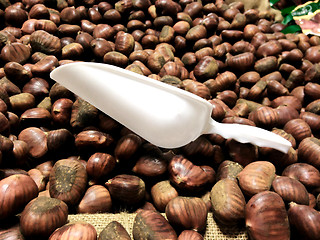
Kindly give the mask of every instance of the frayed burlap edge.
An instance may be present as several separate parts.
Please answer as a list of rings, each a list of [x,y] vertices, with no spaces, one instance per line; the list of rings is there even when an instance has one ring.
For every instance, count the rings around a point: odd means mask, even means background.
[[[132,230],[134,219],[137,214],[131,213],[119,213],[117,214],[103,213],[101,214],[83,214],[69,215],[68,219],[70,223],[79,221],[86,222],[92,224],[96,228],[98,235],[106,226],[106,225],[112,221],[117,221],[123,225],[132,238]],[[238,227],[224,227],[217,225],[211,213],[209,213],[207,220],[207,226],[206,231],[204,236],[205,240],[247,240],[248,238],[247,234],[244,228]]]

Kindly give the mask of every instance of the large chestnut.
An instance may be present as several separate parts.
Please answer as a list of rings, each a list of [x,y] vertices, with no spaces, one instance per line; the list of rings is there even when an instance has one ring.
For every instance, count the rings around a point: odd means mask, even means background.
[[[180,229],[187,229],[199,231],[203,231],[205,229],[207,220],[207,207],[205,203],[202,199],[195,197],[183,197],[179,196],[169,201],[167,205],[165,210],[166,216],[170,224]]]
[[[270,189],[272,182],[275,177],[275,168],[273,164],[267,161],[257,161],[249,164],[238,174],[237,179],[238,177],[240,187],[245,194],[249,196],[252,196],[257,193],[268,190]]]
[[[27,204],[21,215],[20,222],[20,228],[23,235],[31,239],[48,238],[53,231],[67,222],[68,214],[68,208],[66,204],[62,201],[58,199],[42,196],[33,200]]]
[[[213,187],[210,194],[211,198],[213,213],[217,220],[225,225],[233,225],[239,223],[244,217],[245,207],[246,203],[245,198],[242,192],[235,179],[224,178],[216,183]]]
[[[22,174],[15,174],[7,177],[0,181],[0,220],[5,219],[18,213],[22,210],[29,201],[37,197],[39,191],[37,186],[33,179],[30,176]]]
[[[290,230],[288,217],[285,205],[282,199],[277,193],[269,191],[263,191],[253,196],[248,202],[246,206],[245,213],[245,220],[246,226],[249,236],[253,239],[266,240],[270,239],[277,240],[290,240]]]
[[[106,185],[111,195],[111,197],[121,202],[122,203],[129,205],[134,205],[139,203],[144,199],[146,191],[145,188],[145,182],[140,178],[138,176],[126,174],[120,174],[111,179],[106,182]]]
[[[161,240],[165,239],[170,240],[176,240],[177,236],[175,231],[165,218],[165,217],[160,214],[159,212],[152,210],[142,210],[137,213],[137,214],[134,220],[132,234],[133,232],[133,238],[136,239],[146,239]]]
[[[131,240],[130,236],[122,224],[116,221],[112,221],[100,232],[98,240],[119,240],[117,239],[126,240]]]
[[[97,238],[97,233],[95,229],[91,224],[87,223],[79,222],[75,222],[77,223],[70,223],[63,226],[57,229],[50,235],[49,240],[64,240],[75,239],[96,240]]]
[[[49,188],[50,196],[59,199],[63,201],[69,205],[73,205],[78,203],[87,186],[87,174],[86,170],[80,161],[68,159],[63,159],[56,162],[53,167],[50,174],[49,181]]]
[[[316,240],[320,239],[320,213],[316,210],[309,206],[297,204],[293,202],[292,202],[288,205],[290,206],[288,212],[289,221],[292,226],[297,229],[301,236],[306,237],[310,240]]]

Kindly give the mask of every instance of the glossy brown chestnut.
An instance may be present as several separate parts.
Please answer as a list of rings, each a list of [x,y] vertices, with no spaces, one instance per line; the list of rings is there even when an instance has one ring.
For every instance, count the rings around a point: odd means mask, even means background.
[[[186,230],[182,231],[178,237],[178,240],[202,240],[204,239],[203,235],[202,235],[199,233],[193,230]]]
[[[75,144],[77,148],[83,150],[88,149],[101,150],[105,149],[111,145],[114,141],[114,140],[111,135],[100,131],[94,130],[84,130],[77,134],[75,138]]]
[[[285,205],[281,197],[277,193],[269,191],[263,191],[253,196],[248,202],[245,209],[245,221],[247,230],[250,238],[255,239],[268,240],[266,239],[290,240],[290,230],[288,216],[286,210]]]
[[[120,174],[109,180],[105,183],[110,193],[112,198],[116,199],[122,203],[126,204],[130,206],[140,203],[145,197],[146,190],[145,187],[145,182],[140,178],[134,175],[122,174]]]
[[[275,170],[276,170],[273,164],[267,161],[256,161],[247,165],[237,176],[241,190],[247,195],[249,196],[253,196],[253,195],[263,191],[269,190],[273,181],[275,177]]]
[[[102,213],[111,211],[112,203],[111,197],[109,192],[104,186],[98,185],[94,185],[90,187],[89,187],[85,193],[77,208],[77,212],[80,213]]]
[[[95,179],[99,179],[107,176],[114,168],[116,164],[116,160],[112,155],[105,153],[101,153],[97,152],[95,153],[89,157],[88,162],[87,160],[86,170],[89,176],[93,177]]]
[[[68,213],[68,208],[66,204],[62,201],[58,199],[47,197],[42,196],[35,199],[28,203],[21,215],[20,222],[20,228],[23,235],[29,238],[35,239],[42,238],[48,238],[53,231],[67,223]]]
[[[320,165],[320,141],[318,138],[312,137],[306,137],[308,138],[304,138],[299,145],[298,149],[298,153],[299,159],[302,159],[303,161],[312,165],[318,169],[319,169]]]
[[[318,169],[311,165],[307,163],[295,163],[288,166],[283,170],[282,174],[283,176],[287,176],[291,178],[296,179],[303,183],[307,189],[318,188],[320,185],[320,173]]]
[[[34,158],[39,158],[43,156],[47,153],[48,150],[47,145],[47,137],[44,131],[43,132],[40,128],[34,127],[30,127],[21,131],[19,135],[18,134],[18,139],[23,141],[27,143],[29,147],[29,155],[33,157]]]
[[[300,204],[307,205],[309,205],[309,196],[307,190],[303,184],[299,181],[295,179],[284,176],[276,176],[272,183],[272,188],[275,192],[279,194],[286,203],[293,202]]]
[[[0,180],[0,188],[1,192],[0,197],[1,198],[0,219],[2,220],[12,216],[20,212],[25,206],[28,202],[38,196],[39,191],[37,186],[33,179],[30,176],[22,174],[15,174]]]
[[[293,202],[292,202],[288,205],[290,205],[288,212],[289,221],[292,226],[296,229],[297,229],[301,236],[306,237],[306,238],[311,240],[315,240],[320,238],[320,213],[316,210],[311,207],[304,205],[297,204]]]
[[[202,231],[206,228],[207,214],[207,208],[205,203],[202,199],[194,197],[181,197],[179,196],[170,200],[165,209],[166,216],[170,224],[180,229],[186,229],[198,231]]]
[[[142,176],[149,177],[156,177],[164,175],[167,171],[168,162],[161,156],[163,155],[153,154],[146,154],[139,157],[139,158],[132,169],[133,172]]]
[[[77,238],[89,240],[96,240],[97,238],[97,233],[95,228],[91,224],[87,223],[80,222],[76,222],[74,223],[70,223],[63,226],[57,229],[50,235],[49,240],[62,240],[73,239]]]
[[[46,186],[46,182],[47,182],[44,175],[43,175],[41,171],[35,168],[28,170],[28,175],[32,178],[38,187],[39,191],[39,192],[44,190]]]
[[[20,229],[19,225],[14,225],[14,226],[7,228],[6,227],[0,230],[0,238],[1,240],[10,239],[19,240],[23,240],[25,239],[20,230]]]
[[[169,163],[168,168],[169,175],[170,181],[180,189],[183,190],[199,191],[207,184],[210,179],[210,178],[204,170],[199,166],[193,164],[192,162],[180,155],[177,155],[173,157]]]
[[[217,181],[227,178],[234,179],[236,179],[237,175],[243,170],[243,166],[236,162],[228,160],[222,161],[218,168],[216,178]]]

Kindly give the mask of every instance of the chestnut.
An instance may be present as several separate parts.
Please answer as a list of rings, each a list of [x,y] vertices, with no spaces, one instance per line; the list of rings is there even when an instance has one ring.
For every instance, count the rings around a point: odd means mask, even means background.
[[[210,197],[212,205],[213,213],[217,220],[225,225],[233,225],[238,223],[244,218],[245,208],[246,203],[245,198],[242,192],[235,179],[224,178],[216,183],[211,190]]]
[[[77,208],[77,212],[80,213],[97,213],[108,212],[110,211],[112,206],[112,202],[111,197],[109,192],[104,186],[100,185],[94,185],[90,187],[89,187],[85,193]]]
[[[49,179],[49,188],[50,196],[61,200],[65,202],[66,204],[71,205],[77,204],[85,191],[87,183],[87,174],[84,166],[80,162],[76,160],[66,159],[61,159],[56,162],[53,167],[50,174]]]
[[[295,163],[288,166],[283,170],[282,175],[282,176],[286,176],[301,181],[307,189],[311,189],[318,188],[320,185],[320,173],[318,169],[311,165],[307,163]]]
[[[177,235],[175,231],[171,225],[168,222],[165,217],[160,214],[159,212],[152,210],[140,210],[135,217],[133,225],[133,229],[132,231],[134,240],[135,239],[148,239],[148,238],[156,240],[160,240],[164,239],[171,240],[175,240],[177,239]]]
[[[57,229],[50,235],[49,240],[65,240],[75,238],[79,238],[79,235],[81,239],[92,240],[96,240],[97,238],[97,233],[94,227],[90,224],[88,223],[76,222],[74,223],[70,223],[63,226]]]
[[[126,204],[130,206],[140,203],[145,197],[146,191],[145,186],[145,182],[140,178],[138,176],[126,174],[120,174],[109,180],[105,183],[110,193],[112,198],[116,199],[122,203]]]
[[[187,198],[189,197],[184,197],[178,196],[169,201],[165,209],[165,213],[168,220],[171,225],[180,229],[186,229],[193,230],[201,232],[205,229],[207,220],[207,213],[208,215],[207,207],[205,203],[201,198],[193,197]]]
[[[92,155],[89,158],[86,165],[86,170],[89,176],[90,176],[95,179],[100,179],[107,176],[114,169],[116,164],[116,160],[111,154],[97,152]]]
[[[0,220],[2,220],[12,216],[20,212],[25,206],[29,201],[37,197],[39,192],[38,187],[34,181],[30,176],[22,174],[15,174],[5,178],[0,181],[0,192],[1,190],[0,199]]]
[[[182,231],[178,237],[178,240],[203,240],[204,238],[201,234],[193,230],[186,230]]]
[[[101,231],[99,235],[98,240],[119,240],[117,239],[126,240],[131,240],[131,238],[126,229],[124,228],[122,224],[116,221],[111,221],[113,222],[108,223],[108,225]]]
[[[275,177],[275,172],[276,170],[273,164],[267,161],[258,161],[248,164],[237,176],[241,190],[247,195],[249,196],[253,196],[253,195],[263,191],[270,190],[271,186],[272,183]]]
[[[248,233],[251,239],[269,239],[290,240],[290,229],[288,217],[285,205],[282,199],[277,193],[269,191],[263,191],[253,196],[248,202],[245,209],[245,222]]]
[[[23,235],[29,238],[35,239],[42,238],[48,238],[53,231],[67,223],[68,213],[68,208],[66,204],[62,201],[58,199],[42,196],[37,198],[36,198],[27,204],[21,215],[20,222],[20,228]]]
[[[174,198],[178,196],[178,193],[176,189],[171,185],[169,180],[163,180],[165,181],[161,181],[152,186],[151,190],[151,194],[154,204],[158,211],[163,212],[165,211],[165,208],[169,201]]]
[[[297,204],[298,203],[291,202],[289,205],[288,215],[289,219],[290,225],[297,229],[299,234],[304,237],[306,237],[311,240],[315,240],[320,238],[320,213],[316,210],[309,206]]]
[[[283,199],[286,203],[293,202],[300,204],[307,205],[309,205],[309,195],[307,190],[303,184],[299,181],[295,179],[284,176],[276,176],[272,183],[272,187],[274,191],[278,193]]]
[[[181,155],[175,155],[171,160],[168,165],[169,177],[170,181],[181,190],[199,191],[204,188],[206,184],[211,180],[210,176],[199,166],[195,165],[190,161]]]

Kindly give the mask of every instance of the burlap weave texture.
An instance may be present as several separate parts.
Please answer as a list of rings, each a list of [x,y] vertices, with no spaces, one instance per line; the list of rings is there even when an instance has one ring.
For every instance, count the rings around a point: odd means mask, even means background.
[[[101,214],[85,214],[69,215],[69,221],[72,222],[83,221],[92,224],[96,228],[98,235],[102,231],[105,226],[112,221],[117,221],[123,225],[132,238],[132,230],[134,219],[137,214],[131,213],[121,213],[115,214],[103,213]],[[212,213],[208,213],[207,226],[206,231],[204,236],[205,240],[247,240],[248,238],[247,234],[244,228],[238,227],[223,227],[218,225],[213,218]]]

